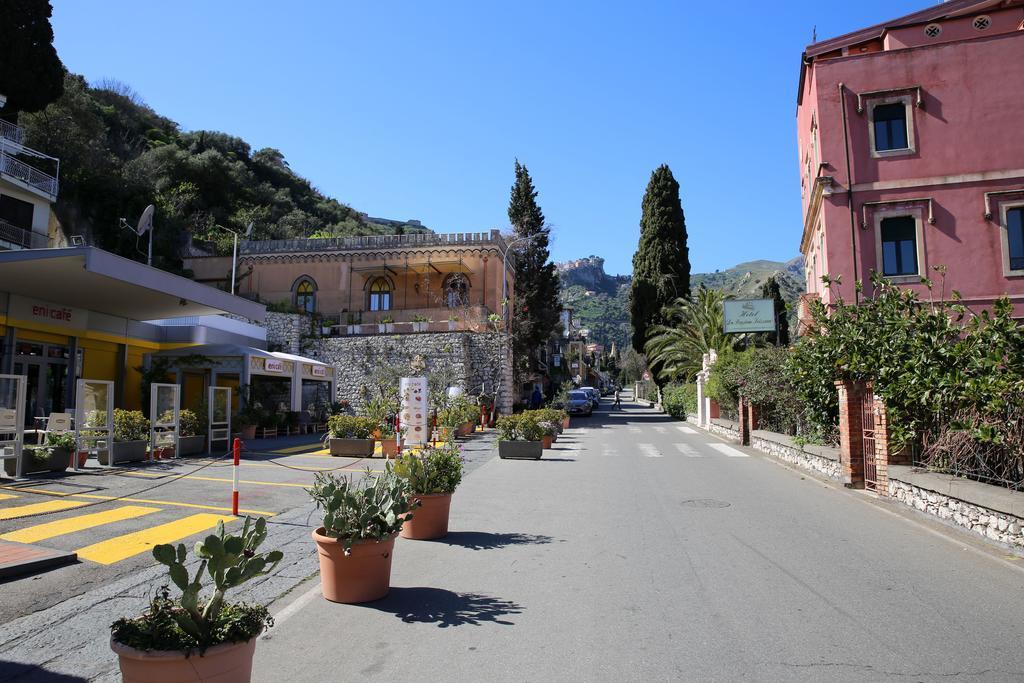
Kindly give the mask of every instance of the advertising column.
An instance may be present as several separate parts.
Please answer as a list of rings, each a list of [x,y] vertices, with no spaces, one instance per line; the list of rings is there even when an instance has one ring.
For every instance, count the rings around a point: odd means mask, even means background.
[[[426,378],[420,377],[411,378],[401,378],[400,385],[401,409],[400,413],[401,427],[406,430],[405,436],[407,446],[422,446],[430,440],[430,434],[428,402],[428,387]]]

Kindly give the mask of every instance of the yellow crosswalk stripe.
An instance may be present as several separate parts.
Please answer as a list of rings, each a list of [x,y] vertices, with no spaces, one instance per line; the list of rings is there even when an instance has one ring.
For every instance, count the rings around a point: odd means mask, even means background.
[[[228,522],[236,518],[230,516],[200,513],[179,520],[120,536],[84,547],[76,551],[79,558],[89,560],[100,564],[109,565],[150,550],[156,545],[175,542],[195,534],[214,528],[219,521]]]
[[[0,509],[0,520],[13,519],[34,514],[48,512],[53,512],[77,507],[87,504],[81,501],[59,500],[43,502],[19,506]]]
[[[283,448],[271,452],[284,454],[291,453],[298,453],[312,448],[315,449],[321,448],[315,443]]]
[[[199,509],[230,512],[230,507],[206,505],[200,504],[129,497],[119,497],[96,494],[86,494],[70,492],[64,492],[45,489],[11,489],[51,496],[84,498],[94,500],[105,500],[109,501],[118,500],[128,503],[138,503]],[[250,509],[240,508],[238,513],[269,517],[278,514],[274,512]],[[6,519],[0,515],[0,520]]]
[[[28,527],[0,535],[0,540],[4,540],[22,543],[32,543],[62,535],[95,527],[110,523],[136,518],[159,511],[159,508],[135,506],[123,506],[115,509],[91,514],[81,515]]]
[[[17,496],[10,494],[6,494],[0,493],[0,500],[6,500],[10,499],[17,498]]]

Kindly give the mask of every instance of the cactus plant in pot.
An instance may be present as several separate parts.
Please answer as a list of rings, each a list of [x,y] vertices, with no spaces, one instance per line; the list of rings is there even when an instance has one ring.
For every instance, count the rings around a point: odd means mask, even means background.
[[[400,534],[405,539],[426,540],[444,537],[448,532],[451,498],[463,475],[464,461],[460,446],[449,442],[435,448],[427,448],[417,454],[409,453],[389,465],[389,469],[409,484],[413,501],[417,504],[414,520],[411,515],[404,521]]]
[[[365,477],[357,482],[350,476],[339,477],[329,472],[318,472],[312,487],[307,490],[319,509],[324,511],[323,524],[311,533],[319,554],[322,593],[328,601],[344,603],[361,603],[383,598],[390,591],[390,579],[394,542],[404,521],[415,505],[410,496],[409,483],[390,472],[375,476],[368,470]]]
[[[153,548],[153,558],[167,567],[170,579],[181,592],[180,598],[172,600],[167,586],[162,586],[146,611],[138,617],[121,619],[112,624],[111,647],[118,656],[123,680],[127,683],[161,681],[250,681],[257,636],[274,622],[264,605],[225,602],[225,592],[255,578],[271,572],[284,556],[280,551],[257,552],[266,537],[266,520],[247,517],[240,535],[226,533],[223,522],[219,523],[216,532],[195,544],[194,551],[201,561],[192,579],[185,565],[188,553],[185,545],[160,544]],[[205,597],[200,595],[206,573],[214,584],[212,594]]]

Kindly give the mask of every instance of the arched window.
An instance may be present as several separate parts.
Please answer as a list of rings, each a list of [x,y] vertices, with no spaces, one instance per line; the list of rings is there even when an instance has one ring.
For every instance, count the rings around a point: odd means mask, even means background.
[[[446,279],[444,287],[445,305],[450,308],[456,308],[468,305],[469,301],[469,284],[467,279],[462,273],[456,273],[451,275]]]
[[[391,302],[392,288],[390,283],[384,278],[377,278],[371,284],[369,294],[369,311],[385,311],[391,309]]]
[[[316,309],[316,285],[310,278],[299,278],[294,288],[294,305],[301,311],[308,314],[314,313]]]

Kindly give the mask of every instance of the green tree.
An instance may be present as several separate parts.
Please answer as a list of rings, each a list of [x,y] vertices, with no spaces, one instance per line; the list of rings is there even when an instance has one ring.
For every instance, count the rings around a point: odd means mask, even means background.
[[[643,351],[652,335],[652,328],[663,326],[668,322],[663,309],[674,301],[688,299],[690,292],[690,271],[685,220],[679,197],[679,185],[666,164],[653,171],[643,199],[639,244],[633,258],[633,275],[630,297],[630,314],[632,326],[632,344],[637,351]],[[656,372],[655,377],[660,378],[662,373]]]
[[[37,112],[61,96],[64,82],[64,68],[52,44],[54,36],[50,21],[52,10],[49,0],[4,0],[0,5],[0,94],[7,96],[7,104],[0,111],[16,120],[19,112]]]
[[[512,320],[513,347],[516,358],[525,359],[551,336],[559,322],[559,280],[554,264],[550,261],[549,246],[550,229],[545,223],[544,216],[537,202],[537,193],[527,168],[515,160],[515,182],[511,189],[508,216],[514,231],[514,239],[526,239],[518,245],[514,256],[515,298]]]
[[[761,298],[772,299],[774,303],[774,310],[778,325],[779,333],[766,333],[765,338],[768,343],[789,346],[790,340],[787,307],[782,295],[780,287],[775,276],[771,276],[761,287]]]
[[[698,289],[695,297],[678,299],[663,310],[663,316],[669,323],[650,327],[646,351],[649,362],[657,369],[659,379],[663,382],[678,380],[692,381],[702,368],[703,355],[713,349],[720,354],[726,354],[738,340],[724,333],[722,301],[726,298],[720,291],[707,289],[702,286]]]

